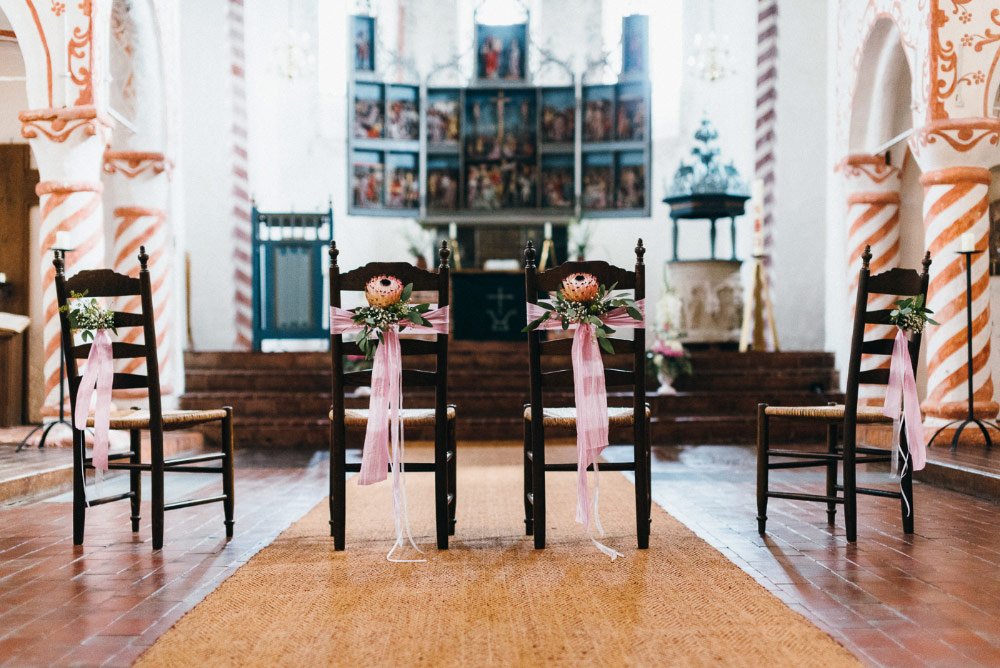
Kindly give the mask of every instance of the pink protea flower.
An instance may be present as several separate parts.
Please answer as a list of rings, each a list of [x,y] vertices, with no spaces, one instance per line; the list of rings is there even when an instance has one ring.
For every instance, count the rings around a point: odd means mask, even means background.
[[[400,300],[404,287],[401,281],[397,278],[393,276],[383,275],[377,275],[372,278],[366,283],[365,290],[365,295],[368,302],[371,306],[384,308],[393,304]]]
[[[585,302],[595,300],[598,294],[599,284],[597,279],[594,275],[587,273],[577,273],[566,277],[562,283],[562,295],[567,301],[574,302]]]

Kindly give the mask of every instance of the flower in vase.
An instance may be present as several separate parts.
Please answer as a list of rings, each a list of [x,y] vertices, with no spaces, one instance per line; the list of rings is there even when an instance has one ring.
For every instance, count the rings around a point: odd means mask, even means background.
[[[385,308],[399,301],[402,295],[404,287],[401,281],[397,278],[393,276],[383,275],[379,275],[372,278],[366,283],[365,290],[365,296],[370,306]]]
[[[587,273],[577,273],[566,277],[562,283],[562,295],[567,301],[574,302],[588,302],[597,298],[599,290],[599,284],[597,279],[594,275]]]

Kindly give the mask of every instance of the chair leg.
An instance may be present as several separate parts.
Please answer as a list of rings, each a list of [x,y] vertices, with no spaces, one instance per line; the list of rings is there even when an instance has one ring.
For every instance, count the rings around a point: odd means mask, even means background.
[[[853,430],[845,428],[843,449],[843,474],[844,482],[843,486],[844,500],[845,530],[847,542],[855,542],[857,535],[857,502],[856,479],[856,426]]]
[[[634,453],[637,544],[639,549],[647,549],[649,541],[649,483],[651,479],[650,473],[648,443],[645,426],[645,419],[636,424],[633,431]]]
[[[345,549],[346,491],[346,449],[343,440],[335,437],[331,441],[331,451],[330,460],[331,464],[330,481],[330,497],[329,495],[331,535],[334,539],[334,547],[337,552]]]
[[[838,463],[834,461],[827,462],[826,479],[826,496],[831,497],[836,496],[836,487],[838,480]],[[832,423],[828,425],[827,434],[827,452],[830,454],[836,454],[838,442],[838,423]],[[833,526],[835,523],[836,509],[837,503],[828,501],[827,508],[828,525]]]
[[[757,476],[756,485],[758,533],[763,537],[766,531],[768,494],[769,428],[768,417],[766,413],[767,404],[759,403],[757,411]]]
[[[435,498],[437,549],[442,550],[447,550],[449,533],[450,517],[448,502],[448,492],[449,488],[448,477],[447,447],[448,442],[447,425],[438,424],[435,429]]]
[[[449,535],[455,535],[456,526],[457,504],[457,440],[456,436],[457,428],[457,419],[448,422],[448,446],[451,456],[448,475],[449,491],[452,499],[449,508],[450,512],[449,517]]]
[[[140,524],[141,484],[141,470],[134,469],[129,472],[130,481],[131,505],[131,528],[133,533],[138,532]],[[131,453],[130,462],[134,464],[141,464],[141,430],[130,430],[130,449]]]
[[[534,530],[533,523],[532,503],[529,497],[532,493],[533,472],[531,466],[531,461],[529,454],[531,451],[531,423],[527,420],[523,420],[523,451],[522,455],[523,463],[523,471],[524,489],[523,498],[525,518],[524,520],[526,535],[533,535]]]
[[[905,534],[914,534],[914,516],[912,480],[912,462],[909,458],[908,444],[904,435],[901,439],[901,447],[903,454],[907,457],[908,461],[905,471],[901,477],[901,490],[903,498],[901,500],[901,508],[903,529]]]
[[[226,497],[224,503],[225,525],[227,539],[233,537],[235,500],[234,491],[234,456],[235,444],[233,411],[232,407],[225,407],[226,416],[222,423],[222,443],[224,450],[225,458],[223,462],[223,489]]]
[[[74,464],[73,479],[73,545],[82,545],[84,537],[86,502],[84,483],[85,470],[83,464],[85,443],[84,442],[84,432],[73,429],[73,460]]]
[[[536,549],[544,549],[546,536],[545,462],[544,443],[544,431],[542,425],[531,422],[532,480],[533,501],[532,508],[534,545]]]
[[[164,471],[163,434],[161,430],[154,429],[150,431],[151,449],[151,476],[152,526],[153,550],[160,550],[163,545],[165,504],[164,497]]]

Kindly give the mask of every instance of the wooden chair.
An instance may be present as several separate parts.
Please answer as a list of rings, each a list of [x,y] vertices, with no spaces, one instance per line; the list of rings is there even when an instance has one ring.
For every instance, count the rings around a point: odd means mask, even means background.
[[[407,390],[420,387],[433,387],[435,392],[434,407],[425,409],[406,408],[403,412],[403,427],[434,425],[434,463],[405,463],[406,472],[434,472],[435,478],[436,528],[438,549],[448,549],[449,535],[454,535],[456,519],[456,408],[447,401],[448,336],[437,335],[434,340],[402,338],[400,344],[404,362],[403,379],[404,397]],[[342,334],[331,335],[332,379],[332,396],[330,450],[330,525],[336,551],[345,549],[345,489],[347,472],[360,472],[360,463],[346,463],[346,427],[366,427],[368,418],[368,409],[345,409],[345,387],[371,386],[371,371],[344,373],[344,355],[363,355],[355,341],[344,341]],[[363,292],[368,279],[381,274],[396,276],[404,285],[412,283],[414,291],[436,291],[438,308],[448,307],[450,293],[449,248],[443,241],[439,252],[440,264],[437,272],[420,269],[407,263],[370,263],[341,275],[337,261],[339,252],[334,241],[330,243],[330,306],[340,308],[343,292]],[[407,357],[434,356],[434,370],[407,368]]]
[[[759,404],[757,414],[757,519],[760,536],[765,534],[768,498],[775,498],[826,503],[829,525],[834,523],[837,504],[843,504],[847,541],[856,542],[857,494],[900,499],[904,533],[913,533],[912,466],[907,466],[901,477],[900,491],[861,487],[856,484],[856,465],[889,462],[894,455],[889,449],[857,446],[857,424],[892,424],[892,420],[884,415],[881,406],[859,406],[859,385],[887,385],[889,380],[888,365],[861,371],[862,355],[891,357],[894,342],[892,336],[886,339],[866,337],[866,325],[889,325],[890,309],[874,309],[869,304],[869,295],[891,295],[895,297],[927,296],[928,272],[931,261],[929,252],[922,261],[923,273],[897,267],[872,277],[869,272],[871,256],[870,247],[865,248],[858,282],[845,401],[843,405],[783,407]],[[774,418],[808,420],[827,426],[827,447],[825,452],[771,449],[769,443],[769,423]],[[769,484],[769,470],[803,468],[823,466],[826,470],[826,493],[822,495],[793,492],[771,491]],[[917,367],[921,338],[919,333],[912,336],[908,347],[915,375]],[[904,454],[910,456],[904,429],[899,444]],[[838,484],[838,462],[843,462],[843,484]],[[838,434],[842,430],[843,445],[839,443]],[[771,462],[772,457],[783,461]]]
[[[576,423],[575,407],[557,408],[545,406],[545,390],[572,392],[574,384],[572,368],[546,368],[557,364],[551,358],[562,358],[562,365],[571,354],[572,338],[559,338],[543,341],[541,331],[535,330],[528,334],[530,377],[530,402],[524,408],[524,500],[526,535],[533,535],[536,549],[545,548],[546,511],[545,472],[576,471],[576,463],[545,463],[545,431],[547,427],[574,427]],[[602,470],[635,471],[636,520],[638,548],[648,548],[651,505],[650,487],[651,483],[649,428],[650,411],[645,399],[645,330],[637,327],[632,339],[612,338],[615,356],[601,352],[607,363],[623,364],[626,368],[606,368],[606,384],[609,391],[613,388],[630,388],[633,393],[632,407],[609,407],[609,423],[612,428],[632,427],[634,461],[600,464]],[[617,283],[616,290],[632,290],[637,301],[645,298],[643,255],[646,251],[640,238],[635,249],[637,263],[633,272],[599,261],[577,261],[565,263],[547,271],[537,272],[535,248],[529,240],[524,253],[527,302],[537,305],[539,294],[557,291],[566,277],[578,273],[590,273],[607,286]],[[551,361],[543,371],[543,360]]]
[[[129,470],[130,491],[87,501],[84,494],[85,469],[93,469],[92,460],[85,453],[85,428],[93,426],[93,417],[88,419],[87,425],[73,425],[74,472],[73,485],[73,543],[79,546],[83,542],[86,507],[130,498],[132,532],[139,531],[141,494],[141,471],[151,472],[153,550],[163,547],[164,511],[217,502],[223,503],[227,539],[232,537],[234,521],[234,483],[233,462],[234,450],[233,409],[227,406],[217,410],[162,410],[153,301],[147,254],[144,247],[139,248],[140,273],[137,279],[107,269],[82,271],[67,279],[64,273],[64,254],[57,250],[54,262],[56,270],[55,285],[59,307],[66,306],[71,293],[85,293],[87,297],[106,298],[138,296],[141,304],[139,313],[115,311],[114,321],[119,333],[124,328],[142,328],[144,343],[112,342],[114,359],[145,358],[146,374],[114,373],[113,390],[142,389],[148,393],[148,410],[135,410],[111,413],[110,429],[128,431],[130,435],[130,451],[109,453],[109,470]],[[220,452],[165,459],[163,449],[164,431],[187,428],[211,422],[221,422],[222,448]],[[164,503],[164,477],[164,473],[219,473],[222,477],[222,493],[214,496]],[[87,358],[92,344],[76,345],[67,314],[60,310],[63,349],[70,389],[71,405],[75,408],[76,394],[81,378],[77,360]],[[150,432],[150,462],[141,461],[141,430]],[[220,461],[220,466],[205,466],[206,462]]]

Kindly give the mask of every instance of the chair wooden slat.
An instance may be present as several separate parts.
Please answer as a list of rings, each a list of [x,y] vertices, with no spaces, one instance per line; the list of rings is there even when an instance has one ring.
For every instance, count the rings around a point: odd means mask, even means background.
[[[908,297],[921,294],[922,290],[922,281],[921,276],[917,271],[911,269],[895,268],[868,278],[868,294],[882,294]]]
[[[861,351],[863,354],[876,355],[891,355],[894,344],[894,339],[878,339],[863,342]]]
[[[421,356],[433,355],[437,353],[437,342],[433,340],[413,339],[400,338],[400,346],[402,355],[407,356]],[[345,355],[358,356],[364,355],[357,343],[345,340],[342,344],[342,353]]]
[[[86,293],[86,298],[96,298],[126,296],[139,296],[141,280],[117,273],[109,269],[82,270],[66,280],[66,286],[68,293]]]
[[[413,283],[413,290],[428,291],[436,291],[439,285],[437,273],[420,269],[407,263],[397,262],[393,263],[370,263],[339,275],[340,289],[344,291],[363,291],[368,280],[375,276],[383,274],[394,276],[400,280],[404,285]]]
[[[145,323],[142,314],[118,311],[114,311],[114,322],[116,328],[143,327]]]
[[[889,380],[889,369],[870,369],[872,370],[860,371],[858,379],[860,384],[883,385],[887,385]]]
[[[114,375],[112,388],[116,390],[129,389],[148,389],[149,378],[145,375],[121,373],[115,373]]]
[[[404,369],[402,373],[402,380],[404,387],[432,387],[436,384],[437,376],[436,372],[408,369]],[[365,386],[370,386],[371,382],[372,370],[344,373],[344,385],[352,387]]]
[[[864,314],[864,324],[877,324],[886,325],[891,324],[890,317],[891,309],[883,309],[881,310],[876,310],[866,311]]]
[[[117,359],[138,358],[145,357],[147,350],[145,344],[136,344],[120,342],[112,342],[112,347],[113,357]],[[86,343],[73,347],[73,356],[78,359],[86,358],[89,354],[92,344]]]
[[[571,355],[573,338],[560,338],[540,342],[540,351],[543,356],[560,355]],[[635,341],[632,339],[612,338],[611,342],[614,349],[614,354],[608,353],[602,349],[602,355],[606,358],[616,357],[619,355],[633,354],[636,348]]]
[[[547,389],[554,388],[572,388],[574,383],[573,369],[560,369],[541,373],[542,387]],[[605,382],[607,388],[618,387],[635,387],[635,374],[632,370],[618,369],[605,369]]]

